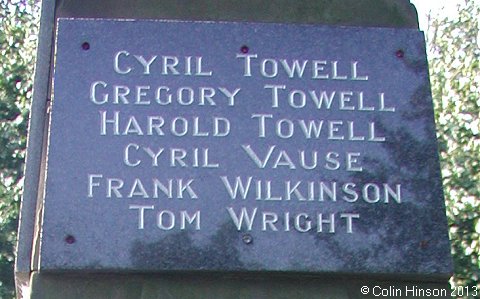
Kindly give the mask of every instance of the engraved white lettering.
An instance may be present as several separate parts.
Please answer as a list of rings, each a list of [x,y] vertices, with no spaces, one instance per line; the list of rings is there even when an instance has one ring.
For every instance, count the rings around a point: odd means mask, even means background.
[[[241,145],[241,147],[250,159],[258,168],[263,169],[267,167],[267,166],[273,169],[284,167],[291,169],[299,169],[312,170],[320,166],[319,162],[319,152],[314,150],[307,151],[303,150],[293,151],[289,151],[278,148],[276,145],[269,146],[267,151],[263,154],[259,153],[259,151],[253,149],[251,145]],[[362,155],[358,152],[344,152],[343,154],[336,152],[327,152],[323,157],[325,163],[322,167],[325,169],[333,171],[340,169],[343,165],[343,169],[350,171],[362,171],[363,169],[358,158]],[[307,155],[312,158],[307,166],[306,158]]]
[[[335,202],[340,199],[346,202],[353,203],[361,200],[369,204],[394,202],[398,204],[402,204],[401,184],[395,184],[394,187],[386,183],[382,184],[370,183],[359,185],[351,182],[341,183],[333,182],[292,180],[282,181],[275,181],[260,179],[256,179],[252,176],[244,177],[238,176],[230,179],[227,175],[220,178],[230,199],[274,201],[292,200],[313,202],[314,201],[323,202],[328,199],[333,202]]]
[[[264,231],[268,231],[277,232],[282,231],[286,232],[293,231],[303,233],[314,231],[319,234],[324,233],[336,233],[338,227],[344,226],[344,233],[353,234],[354,219],[359,219],[361,215],[352,213],[339,213],[341,214],[331,213],[327,214],[323,213],[316,213],[313,215],[303,212],[292,214],[288,212],[281,214],[275,212],[265,211],[260,211],[257,207],[251,208],[242,207],[239,211],[231,207],[227,207],[227,212],[238,231],[250,231],[257,229]],[[336,215],[339,215],[339,218],[345,220],[339,224],[340,221],[336,221]],[[293,227],[290,220],[293,219]]]
[[[288,78],[293,78],[306,79],[307,75],[311,80],[328,80],[363,81],[369,80],[368,75],[359,75],[360,62],[355,60],[347,62],[334,60],[330,61],[318,59],[310,60],[305,60],[291,59],[293,60],[270,58],[259,58],[257,54],[237,54],[236,58],[243,62],[243,76],[247,77],[251,77],[258,74],[266,78],[274,78],[281,74]],[[259,63],[252,62],[259,59]],[[305,72],[309,68],[311,72]]]
[[[97,105],[105,105],[109,103],[116,105],[149,105],[156,104],[164,106],[177,104],[181,106],[190,106],[194,105],[203,106],[215,106],[220,105],[235,106],[235,102],[242,88],[230,88],[222,86],[216,87],[203,86],[194,88],[187,86],[181,86],[177,88],[171,88],[168,86],[135,85],[133,86],[109,84],[103,81],[95,81],[90,86],[90,90],[89,95],[90,101]]]
[[[120,69],[119,64],[119,60],[120,56],[124,56],[128,57],[130,55],[129,52],[125,51],[120,51],[116,53],[114,60],[114,69],[116,73],[121,74],[128,74],[131,70],[131,68],[130,67],[126,67],[124,70]]]
[[[144,229],[144,218],[145,210],[153,210],[155,206],[151,205],[129,205],[129,209],[132,210],[138,210],[138,229]]]
[[[100,135],[104,136],[109,135],[129,135],[144,136],[145,132],[149,135],[154,135],[163,136],[167,133],[177,137],[191,136],[194,137],[224,137],[230,135],[231,125],[229,119],[222,117],[216,117],[202,118],[195,116],[188,118],[179,116],[172,119],[166,119],[161,116],[150,116],[139,118],[132,115],[128,116],[121,115],[119,111],[115,111],[110,115],[105,110],[100,110]]]
[[[325,120],[321,119],[311,120],[306,120],[300,119],[292,120],[284,118],[282,119],[275,119],[273,114],[252,114],[251,119],[257,121],[258,133],[258,138],[265,138],[268,136],[274,136],[283,139],[288,139],[293,137],[299,135],[307,139],[324,139],[336,141],[344,141],[342,140],[352,141],[385,142],[385,137],[379,135],[375,122],[370,122],[364,123],[351,121],[335,120]],[[362,136],[358,133],[363,131]]]

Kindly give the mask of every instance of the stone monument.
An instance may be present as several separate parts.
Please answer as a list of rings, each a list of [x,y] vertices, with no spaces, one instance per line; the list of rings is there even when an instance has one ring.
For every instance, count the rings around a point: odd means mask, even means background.
[[[44,1],[29,138],[25,188],[21,218],[16,274],[19,290],[29,288],[33,298],[351,298],[449,296],[446,283],[452,271],[423,33],[417,30],[415,11],[409,1],[310,1],[304,4],[291,1],[245,1],[236,5],[221,1],[189,4],[179,1]]]

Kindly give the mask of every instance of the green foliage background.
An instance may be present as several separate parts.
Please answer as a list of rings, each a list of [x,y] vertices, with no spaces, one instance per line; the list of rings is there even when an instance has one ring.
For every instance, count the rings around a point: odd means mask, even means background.
[[[24,1],[0,0],[0,151],[0,298],[12,298],[14,287],[13,267],[20,198],[23,181],[23,167],[25,155],[28,114],[28,110],[32,96],[32,92],[34,56],[39,15],[39,6],[34,0]]]
[[[480,130],[480,33],[479,29],[480,15],[480,1],[474,0],[465,0],[458,8],[458,16],[451,19],[432,18],[428,32],[429,59],[432,89],[435,108],[444,187],[455,268],[455,275],[452,281],[452,285],[476,287],[480,290]]]
[[[435,107],[447,209],[455,266],[455,275],[451,280],[452,285],[480,287],[480,104],[480,37],[479,33],[480,1],[474,0],[466,0],[459,8],[458,18],[448,19],[432,18],[428,32],[429,58],[433,96]],[[0,0],[0,258],[0,298],[12,298],[14,294],[14,279],[13,272],[14,252],[25,155],[28,117],[28,110],[32,96],[34,56],[39,18],[39,0]]]

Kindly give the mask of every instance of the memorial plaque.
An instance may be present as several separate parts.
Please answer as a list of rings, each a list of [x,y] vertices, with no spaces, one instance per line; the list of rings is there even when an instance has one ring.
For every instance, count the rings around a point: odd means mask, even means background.
[[[417,30],[273,24],[155,21],[83,20],[60,19],[58,25],[42,235],[40,269],[46,271],[82,270],[87,271],[273,271],[277,272],[430,275],[449,275],[450,256],[423,34]]]

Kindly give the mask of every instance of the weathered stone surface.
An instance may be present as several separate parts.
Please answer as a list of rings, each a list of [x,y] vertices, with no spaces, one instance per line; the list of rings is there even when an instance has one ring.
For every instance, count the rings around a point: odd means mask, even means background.
[[[290,277],[272,275],[260,277],[244,276],[207,275],[195,276],[186,274],[166,275],[151,274],[147,275],[112,275],[91,275],[77,276],[42,274],[35,273],[32,278],[34,291],[31,297],[37,299],[89,299],[93,298],[138,299],[159,299],[170,298],[193,299],[215,298],[230,299],[246,298],[265,299],[273,298],[284,299],[296,298],[301,299],[313,298],[348,299],[401,298],[451,298],[448,283],[417,282],[413,283],[398,281],[385,282],[377,279],[373,279],[327,278],[302,277],[297,275]]]
[[[64,20],[59,22],[43,226],[40,266],[43,271],[76,270],[94,271],[119,270],[150,271],[187,270],[397,274],[407,276],[448,276],[451,266],[437,155],[423,36],[416,30],[394,29],[342,28],[302,25],[141,21]],[[245,222],[239,230],[234,223],[243,210],[256,217],[250,229]],[[228,188],[238,177],[250,188],[245,197]],[[289,79],[288,67],[298,59],[298,71],[308,59],[301,79],[296,71]],[[172,179],[171,196],[160,188],[153,191],[152,181],[156,177],[167,190]],[[111,121],[102,129],[102,116],[111,120],[118,117],[118,136]],[[178,89],[184,97],[190,89],[196,94],[192,103],[185,97],[178,101]],[[202,87],[204,95],[215,94],[211,100],[198,98]],[[246,65],[246,55],[252,55],[250,73]],[[306,164],[303,168],[298,158],[303,150]],[[166,105],[167,87],[173,102]],[[157,126],[148,129],[148,117]],[[114,85],[120,95],[115,104]],[[316,154],[317,166],[309,169]],[[279,75],[270,77],[277,65]],[[189,124],[184,136],[182,124]],[[158,154],[158,162],[148,158]],[[261,126],[262,119],[266,122],[265,132]],[[325,104],[332,98],[330,110]],[[278,103],[273,95],[278,90]],[[208,161],[203,159],[208,148]]]
[[[215,0],[193,1],[164,0],[160,1],[154,0],[138,0],[134,2],[127,0],[105,0],[101,1],[89,0],[58,0],[57,16],[63,17],[129,18],[175,19],[188,20],[225,21],[243,21],[297,23],[310,23],[353,26],[387,27],[418,28],[417,16],[413,5],[407,0],[344,0],[340,1],[322,0],[305,1],[289,0],[272,0],[268,1],[258,0],[229,1]]]

